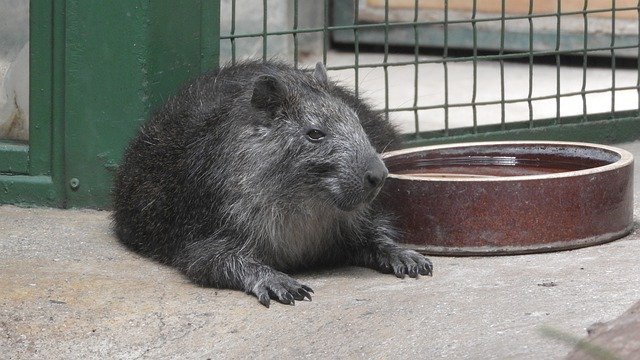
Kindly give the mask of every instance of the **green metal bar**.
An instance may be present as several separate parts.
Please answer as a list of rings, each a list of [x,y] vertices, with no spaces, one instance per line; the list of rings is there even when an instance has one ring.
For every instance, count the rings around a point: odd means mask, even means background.
[[[57,51],[62,49],[64,45],[64,22],[60,22],[60,16],[54,13],[54,8],[65,4],[46,2],[38,2],[32,1],[30,5],[29,26],[30,37],[29,76],[30,115],[29,134],[29,144],[28,175],[51,175],[54,166],[59,166],[63,164],[54,164],[54,142],[61,139],[53,139],[53,131],[57,123],[52,117],[53,97],[58,95],[53,92],[52,81],[54,66],[60,66],[60,58],[55,57]]]
[[[354,26],[355,26],[353,30],[354,34],[354,75],[355,73],[354,82],[354,88],[355,96],[359,98],[359,71],[360,67],[359,60],[359,46],[360,48],[359,40],[359,27],[357,27],[359,20],[359,1],[354,1]]]
[[[231,43],[231,62],[235,64],[236,62],[236,42],[237,36],[235,36],[236,24],[236,0],[231,0],[231,23],[230,34],[229,39]],[[223,38],[221,35],[221,39]]]
[[[533,117],[534,119],[533,110],[533,105],[531,99],[533,95],[533,63],[534,59],[533,54],[533,44],[534,40],[533,36],[534,32],[533,23],[533,19],[530,17],[533,13],[533,0],[529,0],[529,6],[528,11],[529,19],[528,17],[529,29],[529,45],[528,68],[528,93],[527,100],[529,119],[529,129],[534,127]]]
[[[443,57],[444,83],[444,131],[445,135],[448,135],[449,129],[449,100],[448,77],[448,23],[448,13],[449,7],[448,0],[444,0],[444,30],[443,53],[442,59]]]
[[[554,119],[547,120],[545,126],[538,126],[533,129],[528,128],[528,121],[516,123],[508,123],[507,130],[501,130],[500,125],[493,125],[481,126],[478,133],[474,133],[472,128],[464,128],[452,129],[448,137],[443,137],[441,131],[422,133],[419,140],[414,138],[412,134],[405,137],[405,144],[410,147],[456,142],[512,140],[537,140],[578,141],[602,143],[616,143],[637,140],[640,136],[640,119],[635,116],[636,112],[631,110],[631,117],[621,117],[614,120],[609,119],[609,113],[593,115],[594,120],[583,123],[580,116],[565,119],[566,123],[561,126],[553,125]]]
[[[472,49],[473,53],[472,60],[473,73],[472,98],[471,97],[473,124],[473,131],[476,132],[478,127],[477,118],[477,107],[476,103],[477,99],[477,57],[478,53],[477,34],[477,0],[473,0],[472,9],[471,23],[472,27],[473,47]]]
[[[294,19],[292,36],[293,38],[294,49],[293,53],[294,57],[294,66],[297,70],[298,66],[298,34],[295,32],[298,28],[298,18],[299,14],[298,5],[298,0],[294,0]]]
[[[330,30],[329,21],[329,0],[324,0],[323,19],[323,28],[321,29],[323,33],[323,48],[322,50],[323,64],[327,65],[327,54],[329,42],[329,28]]]
[[[581,92],[583,112],[583,122],[587,121],[588,110],[585,91],[586,91],[587,75],[588,53],[588,17],[586,11],[588,7],[588,0],[584,0],[583,9],[585,12],[583,15],[583,44],[582,81]]]
[[[30,145],[26,145],[8,141],[0,141],[0,155],[2,159],[2,172],[11,172],[11,175],[0,175],[0,203],[8,203],[26,205],[62,206],[64,202],[64,191],[61,187],[64,169],[63,154],[63,138],[60,130],[62,117],[56,115],[63,98],[59,80],[64,70],[63,66],[65,23],[64,19],[65,1],[60,0],[45,2],[31,2],[30,7],[29,23],[30,43],[30,74],[29,85],[30,107]]]
[[[28,166],[29,154],[29,146],[25,144],[15,143],[5,140],[0,140],[0,154],[1,158],[0,167],[0,173],[15,174],[28,174],[29,170]]]
[[[11,175],[0,175],[0,203],[11,203],[15,204],[59,206],[63,204],[63,190],[60,185],[63,175],[63,140],[60,131],[62,117],[56,115],[55,110],[59,108],[63,101],[60,85],[63,72],[62,60],[64,55],[64,35],[65,31],[64,12],[65,2],[61,0],[52,1],[31,1],[29,7],[29,59],[30,137],[28,145],[7,141],[0,141],[0,171]]]
[[[50,190],[54,195],[49,194],[48,197],[57,196],[58,206],[64,206],[68,199],[67,193],[68,189],[65,179],[66,173],[66,168],[65,163],[67,155],[65,147],[65,134],[66,130],[65,113],[65,74],[66,70],[65,66],[66,46],[66,27],[67,29],[66,16],[67,4],[66,0],[54,0],[53,5],[53,12],[51,16],[53,19],[53,33],[51,57],[52,61],[51,70],[51,89],[51,93],[49,97],[51,103],[50,114],[53,127],[51,134],[53,140],[51,154],[51,169],[52,189]]]
[[[262,58],[265,63],[267,61],[267,57],[268,35],[270,35],[267,30],[268,22],[268,7],[267,0],[263,0],[263,21],[262,42],[263,40],[262,49],[263,51]]]
[[[616,1],[612,0],[611,17],[611,66],[612,78],[611,101],[611,107],[612,119],[616,108],[615,104],[616,94],[616,79],[615,75],[616,71],[616,58],[615,47],[616,25]]]
[[[200,5],[201,7],[200,45],[201,50],[200,69],[201,73],[204,73],[219,66],[220,43],[219,39],[220,27],[216,25],[219,24],[220,8],[220,2],[216,1],[201,1]]]
[[[388,63],[389,47],[388,40],[388,36],[389,26],[388,28],[389,20],[389,0],[385,0],[385,6],[384,25],[385,23],[384,32],[384,58],[383,62],[384,64]],[[389,120],[389,87],[388,66],[383,65],[384,74],[385,92],[385,105],[384,109],[385,119]]]
[[[418,26],[414,25],[413,29],[414,31],[414,100],[413,105],[414,107],[418,106],[419,92],[419,54],[420,42],[419,37]],[[417,109],[413,111],[414,117],[414,123],[415,133],[419,135],[420,129],[418,111]],[[419,0],[414,0],[414,13],[413,22],[416,23],[418,20]]]
[[[560,67],[561,65],[560,54],[558,53],[560,49],[561,27],[561,0],[557,0],[556,27],[556,42],[555,49],[556,53],[555,57],[556,67],[556,118],[558,123],[561,123],[561,117],[560,119],[561,109],[560,101],[561,87],[560,83],[561,81],[561,71]]]
[[[503,103],[509,104],[526,102],[529,100],[537,101],[554,99],[557,97],[556,93],[551,95],[546,95],[529,98],[505,99]],[[390,112],[412,111],[416,109],[421,110],[441,109],[445,107],[445,104],[439,105],[422,106],[412,107],[402,107],[390,109]],[[502,103],[502,100],[495,100],[493,101],[484,101],[474,103],[478,106],[498,105]],[[584,92],[587,94],[603,93],[610,92],[612,88],[604,88],[602,89],[595,89]],[[567,92],[560,95],[562,97],[580,96],[583,93],[580,91],[576,91],[574,92]],[[453,103],[446,105],[448,107],[467,107],[471,105],[471,103]],[[632,85],[634,86],[618,87],[617,91],[637,90],[638,86]]]
[[[500,104],[501,110],[501,122],[503,129],[506,122],[505,101],[505,88],[504,65],[504,59],[502,56],[504,55],[505,35],[506,28],[505,24],[506,8],[506,0],[502,0],[501,5],[500,38],[499,58],[500,74],[500,88],[501,100]]]
[[[361,30],[378,29],[385,29],[385,23],[373,23],[371,24],[345,25],[340,25],[328,26],[320,28],[312,28],[298,29],[297,33],[310,33],[323,31],[352,30],[357,27]],[[388,22],[388,28],[405,27],[412,27],[415,25],[421,26],[438,25],[444,26],[446,21],[420,21],[415,23],[410,21]],[[506,17],[507,20],[527,20],[529,17],[534,18],[556,17],[558,13],[542,13],[544,14],[522,15],[511,15]],[[501,21],[502,17],[484,17],[475,19],[478,22],[487,23]],[[469,19],[454,20],[447,20],[446,24],[450,25],[459,24],[469,24]],[[238,34],[234,36],[235,38],[252,37],[261,37],[263,33],[248,33],[246,34]],[[590,14],[611,12],[611,9],[593,9],[586,12]],[[291,34],[291,30],[269,32],[268,35],[287,35]],[[584,11],[574,11],[570,12],[564,12],[562,16],[578,15],[582,15]],[[637,7],[619,7],[617,11],[632,11],[637,10]],[[228,35],[221,35],[221,39],[228,39],[232,36]]]
[[[510,53],[504,54],[504,59],[524,58],[528,57],[529,51],[523,51],[513,50]],[[581,55],[583,48],[581,44],[578,48],[561,49],[559,54],[577,54]],[[556,50],[541,50],[534,52],[534,56],[551,56],[556,55]],[[623,50],[628,49],[637,50],[637,43],[630,44],[626,43],[622,45],[616,45],[616,50]],[[266,34],[271,36],[286,35],[290,35],[292,32],[284,31],[276,31]],[[608,51],[611,49],[609,45],[604,47],[595,47],[588,49],[591,51]],[[237,38],[262,37],[262,33],[258,34],[238,35]],[[481,59],[486,60],[494,58],[497,60],[497,55],[485,55],[478,58]],[[468,61],[469,57],[462,57],[460,58],[451,58],[451,61],[458,61],[456,62]],[[346,29],[338,29],[341,30],[353,30],[353,26]],[[298,31],[298,33],[305,32],[312,32],[310,31]],[[409,64],[413,64],[413,60],[407,63]],[[499,38],[499,33],[497,33],[497,38]],[[625,37],[628,41],[629,36]],[[331,31],[332,27],[327,29]],[[434,63],[439,61],[430,61]],[[360,42],[364,42],[361,39]],[[421,63],[425,63],[422,60]]]
[[[530,54],[527,50],[527,52],[510,53],[506,53],[501,56],[497,55],[487,55],[477,56],[476,59],[482,61],[489,61],[502,59],[506,60],[511,59],[529,58]],[[464,62],[473,61],[473,56],[450,57],[446,59],[437,58],[421,59],[418,64],[431,64],[449,62]],[[582,47],[579,49],[561,50],[557,51],[553,50],[545,51],[535,51],[533,54],[534,57],[541,56],[554,56],[557,54],[563,55],[582,54],[583,50]],[[361,64],[359,68],[372,68],[388,66],[390,67],[397,66],[405,66],[414,64],[414,60],[409,61],[398,61],[391,63],[379,63]],[[333,66],[329,68],[332,70],[337,70],[352,69],[354,65],[345,65],[343,66]],[[610,51],[612,48],[608,47],[589,48],[589,52]],[[621,46],[616,46],[616,50],[625,49],[637,49],[638,45],[634,44],[635,45]]]
[[[9,203],[13,204],[30,206],[36,204],[42,206],[47,206],[58,207],[62,205],[59,193],[56,185],[50,176],[41,175],[39,176],[15,175],[0,175],[0,204],[4,204]]]

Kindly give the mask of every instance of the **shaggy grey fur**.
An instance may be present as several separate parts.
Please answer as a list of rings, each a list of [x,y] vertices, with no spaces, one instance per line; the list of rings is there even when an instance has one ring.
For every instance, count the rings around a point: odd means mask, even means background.
[[[312,290],[284,273],[333,264],[351,264],[369,267],[400,276],[432,275],[432,264],[424,256],[394,244],[398,235],[391,223],[391,218],[372,204],[388,172],[378,153],[386,147],[397,145],[397,134],[389,123],[349,92],[329,80],[321,63],[310,74],[279,63],[250,61],[229,66],[201,76],[168,101],[141,129],[128,148],[116,177],[114,192],[114,223],[117,237],[132,250],[179,268],[194,282],[202,285],[243,290],[256,296],[263,305],[269,306],[271,299],[288,304],[311,297]]]

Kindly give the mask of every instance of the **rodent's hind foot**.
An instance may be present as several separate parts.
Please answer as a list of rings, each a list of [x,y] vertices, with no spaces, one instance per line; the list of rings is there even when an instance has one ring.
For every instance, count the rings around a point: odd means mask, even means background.
[[[427,257],[412,250],[404,249],[398,249],[398,251],[380,252],[377,257],[380,271],[387,273],[392,273],[399,278],[403,278],[407,275],[413,278],[417,278],[419,275],[432,276],[433,272],[433,264]]]
[[[314,292],[311,288],[298,282],[298,281],[283,273],[274,272],[266,275],[255,284],[249,292],[255,295],[261,304],[268,308],[270,305],[270,300],[273,299],[283,304],[294,305],[296,300],[301,301],[305,299],[312,300],[310,293]]]

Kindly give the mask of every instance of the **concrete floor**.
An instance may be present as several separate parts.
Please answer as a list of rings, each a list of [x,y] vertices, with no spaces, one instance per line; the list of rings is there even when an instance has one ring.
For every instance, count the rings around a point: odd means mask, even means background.
[[[543,335],[544,327],[582,338],[591,324],[616,318],[640,298],[640,272],[636,255],[640,252],[639,232],[608,244],[572,251],[522,256],[458,258],[450,257],[432,257],[435,268],[434,277],[401,280],[366,269],[349,267],[317,271],[296,276],[315,290],[313,301],[296,302],[296,306],[274,304],[268,309],[258,304],[256,299],[240,292],[194,286],[176,271],[131,253],[118,244],[111,232],[108,212],[85,210],[27,209],[0,205],[0,357],[8,359],[80,358],[84,359],[245,358],[390,358],[406,357],[456,359],[561,359],[572,347],[559,339]],[[640,157],[640,142],[620,145]],[[638,197],[640,175],[636,169],[636,220],[639,215]]]

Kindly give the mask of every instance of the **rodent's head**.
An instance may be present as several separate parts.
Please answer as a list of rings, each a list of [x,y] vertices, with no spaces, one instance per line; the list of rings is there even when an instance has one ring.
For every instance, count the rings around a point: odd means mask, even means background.
[[[319,62],[313,74],[299,74],[289,77],[285,75],[262,75],[256,79],[251,97],[251,105],[261,114],[254,135],[260,137],[264,152],[272,169],[272,179],[283,179],[277,183],[283,190],[325,202],[343,211],[352,211],[371,202],[377,196],[388,173],[387,169],[372,145],[362,126],[355,109],[349,106],[341,99],[331,94],[330,88],[335,85],[329,82],[324,67]]]

